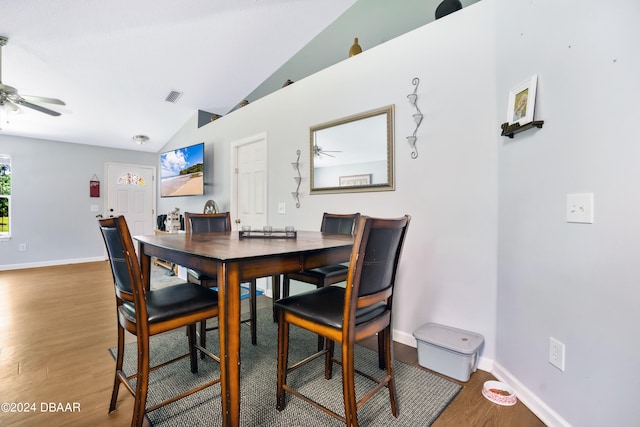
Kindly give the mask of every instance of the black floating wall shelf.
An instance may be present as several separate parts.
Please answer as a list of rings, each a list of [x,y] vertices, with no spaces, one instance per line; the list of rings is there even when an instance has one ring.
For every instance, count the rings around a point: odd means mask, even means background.
[[[517,123],[511,124],[511,125],[506,122],[501,125],[502,131],[501,136],[506,136],[512,139],[514,135],[524,131],[535,127],[538,128],[542,128],[544,121],[540,120],[538,121],[534,121],[521,125]]]

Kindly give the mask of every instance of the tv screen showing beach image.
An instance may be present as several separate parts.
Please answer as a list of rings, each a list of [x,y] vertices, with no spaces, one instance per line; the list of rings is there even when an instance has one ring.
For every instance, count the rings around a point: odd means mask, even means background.
[[[161,197],[169,197],[199,195],[204,195],[204,143],[194,145],[178,149],[161,154],[160,162],[161,166]]]

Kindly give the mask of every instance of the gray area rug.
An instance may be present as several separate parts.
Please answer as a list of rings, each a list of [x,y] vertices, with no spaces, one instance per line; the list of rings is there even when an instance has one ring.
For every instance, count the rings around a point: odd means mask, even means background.
[[[152,260],[150,272],[150,281],[154,289],[157,289],[176,284],[185,282],[185,280],[180,278],[176,275],[173,275],[172,271],[163,267],[155,265]]]
[[[258,345],[251,346],[249,327],[241,327],[241,426],[339,426],[343,424],[301,400],[288,394],[286,408],[280,413],[276,408],[276,379],[277,325],[273,322],[271,309],[259,309],[258,314]],[[394,418],[391,413],[388,391],[382,390],[360,408],[357,415],[362,426],[404,426],[411,427],[431,425],[461,389],[460,385],[396,360],[395,365],[399,418]],[[221,426],[220,384],[217,385],[149,413],[149,418],[154,426],[168,427],[199,426]],[[199,373],[191,374],[188,358],[151,373],[149,390],[148,406],[219,375],[219,365],[208,358],[199,360]],[[289,374],[288,383],[296,387],[338,413],[344,414],[340,365],[334,365],[334,374],[332,380],[324,380],[323,358],[319,359]],[[183,329],[151,337],[152,366],[187,352],[187,338]],[[317,336],[292,326],[290,334],[290,363],[295,362],[314,352],[317,345]],[[377,366],[377,353],[357,345],[356,352],[356,364],[359,369],[377,377],[382,373]],[[136,343],[126,344],[124,370],[128,375],[136,371]],[[356,396],[360,398],[373,383],[356,374]],[[210,331],[207,342],[209,349],[219,355],[217,331]],[[120,393],[128,393],[122,386]],[[339,345],[335,353],[339,356]]]

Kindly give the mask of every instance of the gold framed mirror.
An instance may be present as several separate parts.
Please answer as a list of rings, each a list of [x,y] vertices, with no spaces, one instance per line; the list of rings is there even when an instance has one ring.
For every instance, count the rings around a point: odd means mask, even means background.
[[[384,107],[310,127],[310,194],[386,191],[394,191],[394,104]]]

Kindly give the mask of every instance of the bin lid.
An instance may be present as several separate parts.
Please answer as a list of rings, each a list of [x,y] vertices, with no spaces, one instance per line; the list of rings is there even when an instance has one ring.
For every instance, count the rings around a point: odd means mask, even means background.
[[[449,349],[464,354],[471,354],[476,352],[484,340],[482,335],[472,332],[434,323],[427,323],[416,330],[413,335],[418,340]]]

